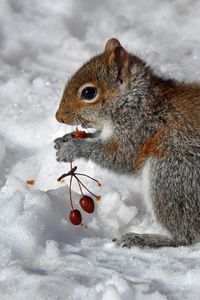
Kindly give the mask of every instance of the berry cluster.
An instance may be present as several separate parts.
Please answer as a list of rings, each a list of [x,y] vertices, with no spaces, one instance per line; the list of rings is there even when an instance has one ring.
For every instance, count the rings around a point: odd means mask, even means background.
[[[101,186],[101,185],[98,180],[95,179],[85,174],[81,173],[76,173],[77,167],[76,165],[74,168],[71,161],[70,164],[71,169],[68,173],[64,174],[57,179],[58,183],[59,182],[65,177],[70,176],[69,192],[71,208],[72,210],[70,211],[69,218],[70,222],[74,225],[80,225],[82,222],[82,216],[80,210],[74,208],[72,197],[72,188],[71,190],[72,182],[73,178],[75,178],[77,182],[82,196],[79,202],[80,205],[83,210],[89,214],[94,212],[95,207],[93,198],[87,195],[84,195],[83,190],[84,189],[88,192],[99,201],[101,197],[94,194],[88,189],[78,177],[79,176],[84,176],[94,181],[99,185],[97,186]],[[83,138],[87,137],[87,132],[83,131],[76,130],[76,131],[72,133],[72,136],[76,138]]]

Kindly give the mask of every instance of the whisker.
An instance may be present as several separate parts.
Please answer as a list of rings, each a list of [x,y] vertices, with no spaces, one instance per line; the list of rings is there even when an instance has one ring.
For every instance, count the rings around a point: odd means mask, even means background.
[[[79,115],[78,117],[80,122],[81,122],[81,124],[84,128],[88,128],[87,124],[83,118]]]

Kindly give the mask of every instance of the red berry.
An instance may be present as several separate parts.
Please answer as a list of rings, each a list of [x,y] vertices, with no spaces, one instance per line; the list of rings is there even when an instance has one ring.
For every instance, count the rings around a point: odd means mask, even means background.
[[[82,207],[82,209],[88,213],[92,213],[94,210],[94,202],[92,198],[88,196],[84,195],[80,200],[79,202],[81,207]]]
[[[82,216],[79,210],[75,209],[73,211],[72,209],[69,216],[70,222],[74,225],[80,225],[82,221]]]
[[[72,135],[74,138],[86,138],[87,137],[87,133],[84,131],[77,130],[73,132]]]

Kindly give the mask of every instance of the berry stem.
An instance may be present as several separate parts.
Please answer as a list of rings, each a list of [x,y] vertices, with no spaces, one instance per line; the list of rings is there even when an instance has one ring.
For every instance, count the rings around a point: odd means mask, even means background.
[[[75,173],[75,175],[78,175],[87,177],[96,182],[97,182],[98,186],[101,186],[100,182],[97,180],[85,174],[79,173]]]
[[[81,185],[79,181],[75,175],[74,173],[74,175],[78,183],[80,191],[82,195],[83,196],[84,196]]]
[[[72,190],[71,192],[72,181],[73,175],[71,175],[70,180],[69,190],[70,198],[70,202],[72,210],[74,210],[72,199]]]
[[[81,181],[74,173],[74,176],[77,180],[79,183],[80,184],[92,195],[96,198],[97,196],[90,191]]]

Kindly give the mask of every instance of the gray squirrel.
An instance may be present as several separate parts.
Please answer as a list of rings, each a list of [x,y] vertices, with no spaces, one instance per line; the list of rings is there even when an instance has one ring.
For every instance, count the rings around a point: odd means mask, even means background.
[[[57,121],[72,125],[82,124],[82,126],[96,128],[96,132],[85,139],[75,138],[69,134],[55,140],[55,145],[57,160],[67,162],[79,158],[91,160],[102,167],[113,171],[119,174],[127,174],[137,176],[146,168],[148,172],[149,198],[155,218],[168,232],[169,236],[154,234],[145,234],[129,233],[113,240],[119,245],[130,248],[134,246],[158,248],[165,246],[174,247],[191,244],[200,240],[200,99],[200,85],[195,83],[185,83],[170,79],[159,78],[140,58],[127,52],[121,45],[117,39],[113,38],[107,41],[104,52],[94,57],[79,69],[69,81],[66,86],[56,115]]]

